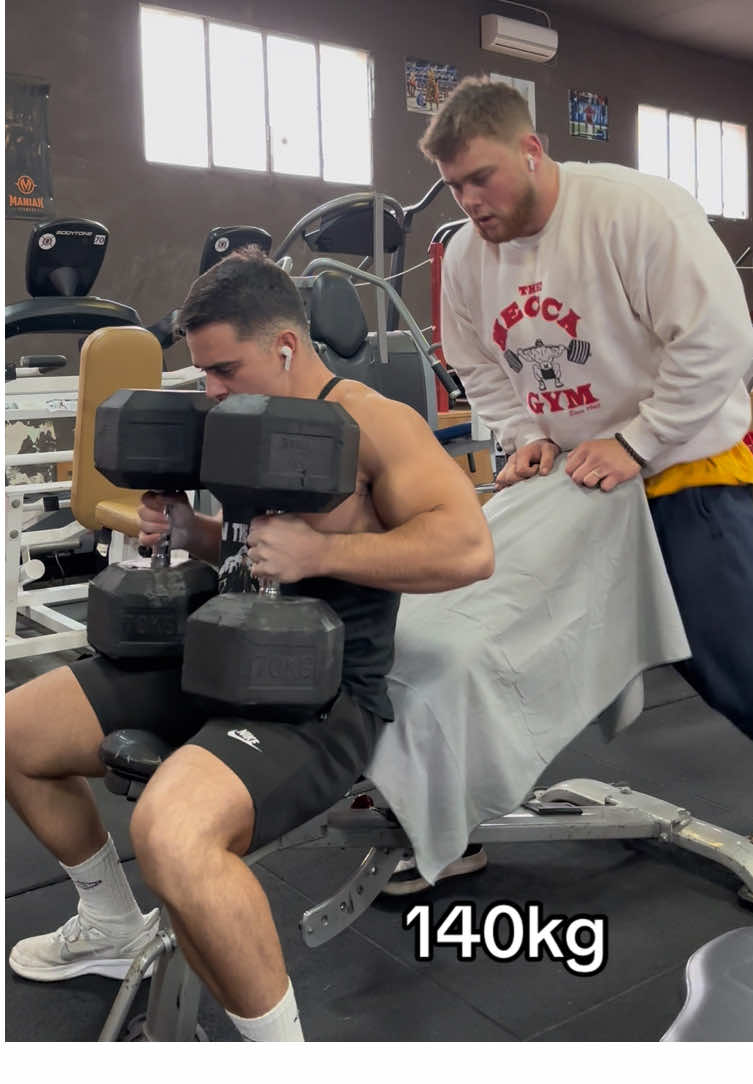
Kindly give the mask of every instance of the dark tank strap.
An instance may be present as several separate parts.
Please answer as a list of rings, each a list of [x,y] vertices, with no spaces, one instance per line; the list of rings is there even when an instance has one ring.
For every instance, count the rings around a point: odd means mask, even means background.
[[[331,378],[322,389],[317,397],[318,400],[322,400],[326,398],[329,393],[338,382],[342,379],[336,376]]]

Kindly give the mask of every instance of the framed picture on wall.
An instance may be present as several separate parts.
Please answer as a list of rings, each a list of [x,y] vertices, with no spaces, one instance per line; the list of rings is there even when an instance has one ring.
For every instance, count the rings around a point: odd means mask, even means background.
[[[427,114],[434,114],[458,83],[457,68],[453,65],[437,63],[417,58],[407,58],[405,62],[405,97],[407,110]]]
[[[569,129],[570,135],[593,140],[608,140],[608,102],[607,97],[595,93],[570,89],[569,94]]]

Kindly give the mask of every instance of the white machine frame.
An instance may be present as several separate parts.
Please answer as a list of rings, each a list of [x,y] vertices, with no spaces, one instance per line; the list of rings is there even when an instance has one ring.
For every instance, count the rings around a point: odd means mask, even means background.
[[[28,532],[29,520],[41,511],[39,504],[31,505],[23,499],[28,495],[58,495],[62,506],[70,505],[71,481],[42,483],[26,483],[7,486],[5,493],[5,656],[9,660],[86,647],[88,642],[86,623],[67,616],[54,607],[87,600],[89,583],[84,583],[29,589],[44,573],[44,564],[34,557],[36,553],[73,548],[86,529],[75,521],[60,529]],[[76,418],[78,376],[52,376],[17,378],[6,396],[5,421]],[[6,466],[33,466],[72,461],[73,449],[7,455]],[[204,374],[190,366],[163,374],[163,388],[192,387]],[[114,531],[107,555],[109,562],[119,562],[135,554],[135,542]],[[18,631],[18,617],[39,625],[43,631],[21,636]]]

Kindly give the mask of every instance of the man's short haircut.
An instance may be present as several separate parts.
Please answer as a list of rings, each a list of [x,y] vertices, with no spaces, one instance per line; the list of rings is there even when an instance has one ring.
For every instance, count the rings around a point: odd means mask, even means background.
[[[503,83],[493,82],[487,77],[469,77],[463,79],[450,95],[440,111],[433,119],[418,145],[423,154],[432,161],[451,161],[476,137],[491,137],[510,144],[521,132],[534,130],[526,101],[517,91]]]
[[[230,323],[240,340],[273,335],[285,325],[293,324],[308,338],[308,325],[302,298],[290,276],[253,245],[235,251],[217,263],[193,282],[176,321],[177,325],[184,334],[212,323]]]

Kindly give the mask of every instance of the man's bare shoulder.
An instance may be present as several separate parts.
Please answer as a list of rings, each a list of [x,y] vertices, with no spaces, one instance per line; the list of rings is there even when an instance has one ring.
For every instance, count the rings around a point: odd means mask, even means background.
[[[421,414],[408,404],[387,398],[368,386],[355,381],[344,380],[337,385],[330,397],[336,399],[351,415],[358,424],[361,432],[359,456],[362,468],[372,480],[385,471],[393,472],[397,464],[403,466],[408,459],[423,470],[431,470],[444,474],[459,469],[436,439],[433,432]]]
[[[424,419],[416,410],[407,404],[388,398],[369,386],[358,381],[343,379],[336,386],[329,398],[337,401],[351,414],[364,432],[381,431],[391,424],[425,424]]]

